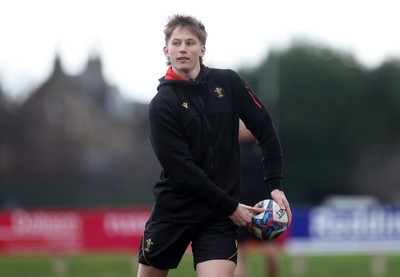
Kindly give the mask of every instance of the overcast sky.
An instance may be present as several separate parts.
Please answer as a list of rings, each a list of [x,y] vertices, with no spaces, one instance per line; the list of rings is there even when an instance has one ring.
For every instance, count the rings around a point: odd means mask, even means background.
[[[27,90],[40,84],[47,78],[51,71],[56,53],[60,54],[65,71],[69,74],[79,74],[83,69],[91,53],[96,50],[102,58],[105,76],[110,83],[119,87],[123,95],[130,99],[148,102],[156,92],[157,81],[166,71],[165,58],[162,51],[164,44],[163,28],[169,15],[179,13],[194,15],[204,23],[208,32],[207,50],[204,61],[207,66],[237,69],[241,66],[256,66],[268,53],[271,49],[280,49],[288,46],[293,39],[304,39],[353,54],[359,61],[367,66],[376,66],[388,57],[400,57],[400,40],[399,36],[400,18],[399,14],[400,0],[305,0],[279,1],[259,0],[239,1],[235,0],[189,1],[163,0],[159,1],[113,0],[0,0],[0,85],[6,93],[13,96],[26,94]]]

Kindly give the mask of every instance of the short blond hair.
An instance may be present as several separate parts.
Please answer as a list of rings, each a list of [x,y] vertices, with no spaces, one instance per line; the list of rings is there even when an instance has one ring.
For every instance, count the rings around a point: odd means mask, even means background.
[[[205,27],[201,21],[197,19],[193,16],[187,15],[176,14],[168,17],[168,22],[165,26],[164,31],[165,39],[165,43],[167,46],[174,30],[178,27],[185,27],[191,32],[196,35],[202,45],[206,45],[207,37],[208,35],[206,31]],[[168,59],[167,66],[171,64]],[[200,56],[200,61],[202,64],[202,59]]]

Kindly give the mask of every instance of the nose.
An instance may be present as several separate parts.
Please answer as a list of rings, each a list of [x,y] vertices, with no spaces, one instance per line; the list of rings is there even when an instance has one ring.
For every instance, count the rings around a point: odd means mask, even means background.
[[[179,52],[186,52],[186,45],[187,44],[183,43],[180,45]]]

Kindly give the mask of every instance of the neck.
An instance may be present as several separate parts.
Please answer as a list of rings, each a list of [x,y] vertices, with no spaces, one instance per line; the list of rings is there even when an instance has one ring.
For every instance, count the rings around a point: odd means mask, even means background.
[[[172,66],[173,71],[178,75],[187,80],[194,79],[196,79],[200,72],[201,68],[200,64],[199,66],[196,66],[193,70],[189,71],[185,71],[179,70],[176,68]]]

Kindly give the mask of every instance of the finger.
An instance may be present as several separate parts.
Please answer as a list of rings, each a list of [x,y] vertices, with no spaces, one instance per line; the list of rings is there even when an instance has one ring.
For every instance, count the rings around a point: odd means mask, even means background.
[[[281,199],[278,200],[280,201],[276,201],[278,205],[281,210],[285,210],[286,212],[287,208],[286,210],[286,205],[285,205],[283,200]]]
[[[286,211],[286,206],[282,197],[278,196],[280,197],[275,197],[274,200],[278,205],[280,209]]]
[[[252,212],[253,213],[261,213],[265,211],[265,208],[253,207],[248,207],[248,211]]]
[[[253,208],[252,207],[244,204],[240,204],[241,206],[247,209]]]
[[[290,226],[292,221],[292,213],[289,203],[287,206],[287,210],[286,210],[288,217],[288,226]]]
[[[287,211],[288,207],[290,210],[289,204],[283,192],[279,191],[277,195],[276,196],[276,200],[275,200],[277,203],[280,209],[283,210]]]
[[[289,203],[285,197],[283,195],[282,200],[283,209],[282,207],[281,209],[286,211],[288,219],[288,226],[290,226],[292,219],[292,214]]]
[[[258,207],[257,203],[254,207],[253,207],[243,204],[240,205],[245,208],[250,212],[255,213],[260,213],[265,211],[265,209],[263,208]]]
[[[272,199],[277,203],[280,209],[284,210],[286,209],[284,204],[283,201],[284,198],[281,191],[277,189],[276,189],[272,191],[271,194]]]

